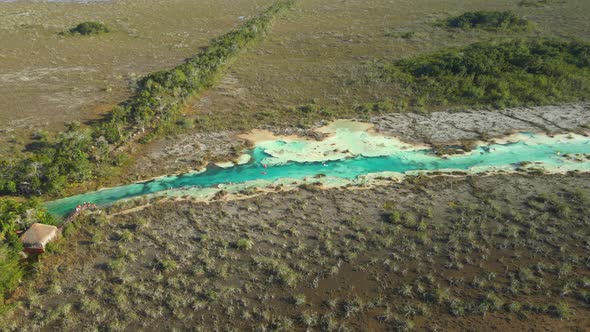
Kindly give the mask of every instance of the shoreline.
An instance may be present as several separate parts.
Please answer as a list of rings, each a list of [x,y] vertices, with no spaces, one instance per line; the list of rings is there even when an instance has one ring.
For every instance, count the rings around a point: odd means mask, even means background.
[[[469,146],[483,142],[488,142],[520,132],[544,133],[549,135],[572,132],[585,135],[590,135],[590,101],[552,106],[543,106],[531,108],[517,108],[490,111],[484,110],[465,110],[456,112],[444,111],[427,114],[411,113],[394,113],[373,117],[367,120],[355,119],[346,121],[371,123],[373,127],[367,132],[399,139],[402,143],[438,148],[467,144]],[[252,142],[262,142],[266,140],[277,138],[317,141],[324,139],[326,134],[316,130],[326,126],[326,122],[321,121],[309,129],[290,127],[286,128],[267,126],[245,132],[241,131],[201,132],[186,133],[175,139],[162,138],[143,148],[144,153],[124,172],[130,177],[134,177],[140,182],[166,174],[181,174],[210,163],[237,161],[240,157],[235,155],[236,151],[243,151]],[[563,129],[531,124],[543,122],[542,118],[552,119],[563,116]],[[527,121],[514,119],[510,117],[521,113]]]

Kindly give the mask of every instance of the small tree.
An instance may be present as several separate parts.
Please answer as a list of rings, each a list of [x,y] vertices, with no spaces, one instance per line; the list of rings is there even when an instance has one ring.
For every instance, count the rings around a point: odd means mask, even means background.
[[[87,21],[79,24],[75,27],[69,30],[71,34],[91,35],[103,33],[107,33],[111,31],[111,29],[103,23],[91,21]]]

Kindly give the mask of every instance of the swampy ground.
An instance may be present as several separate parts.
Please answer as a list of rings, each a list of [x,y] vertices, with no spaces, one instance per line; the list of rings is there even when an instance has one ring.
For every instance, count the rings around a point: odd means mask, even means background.
[[[417,177],[375,188],[345,188],[325,190],[312,186],[281,194],[268,193],[227,201],[222,198],[206,204],[185,200],[154,203],[146,200],[117,206],[104,213],[88,215],[75,226],[66,229],[65,240],[55,244],[40,263],[34,277],[15,297],[15,314],[2,322],[3,329],[16,331],[25,326],[33,330],[283,330],[427,330],[513,330],[583,331],[589,324],[590,277],[588,256],[590,185],[589,175],[500,175],[484,177]]]

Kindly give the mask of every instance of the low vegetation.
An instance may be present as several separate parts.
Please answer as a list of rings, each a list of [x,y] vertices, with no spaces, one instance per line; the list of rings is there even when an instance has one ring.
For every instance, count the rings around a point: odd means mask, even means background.
[[[0,315],[4,314],[6,310],[4,301],[9,292],[13,290],[18,284],[23,276],[23,269],[20,262],[20,258],[18,252],[18,248],[1,243],[0,246]]]
[[[494,31],[526,31],[532,29],[532,23],[510,11],[498,12],[500,11],[477,11],[473,12],[467,12],[459,16],[447,18],[444,23],[446,27],[466,30],[479,29]]]
[[[546,104],[586,99],[590,94],[590,44],[583,42],[572,42],[552,40],[516,40],[500,42],[479,42],[463,48],[445,50],[435,53],[407,59],[381,66],[382,78],[406,83],[410,90],[409,94],[413,96],[413,103],[419,106],[430,105],[491,105],[499,107]]]
[[[548,6],[554,4],[562,4],[566,2],[566,0],[521,0],[518,4],[519,6],[524,7],[543,7]]]
[[[382,330],[403,331],[415,329],[456,330],[458,325],[480,330],[492,327],[498,330],[542,329],[560,331],[588,325],[590,274],[587,251],[590,222],[590,177],[584,174],[530,177],[515,175],[461,178],[411,178],[403,183],[363,190],[301,190],[232,201],[219,201],[206,204],[191,202],[160,202],[140,211],[115,215],[119,211],[147,203],[147,199],[123,203],[109,211],[110,217],[96,213],[79,219],[79,227],[71,233],[75,238],[44,257],[37,278],[29,280],[9,302],[17,308],[0,321],[0,331],[15,331],[29,328],[45,330],[143,330],[203,330],[236,328],[246,330]]]
[[[88,21],[79,24],[75,27],[72,28],[68,31],[72,34],[77,34],[86,36],[89,35],[94,35],[98,34],[111,32],[111,29],[103,23],[99,22]]]

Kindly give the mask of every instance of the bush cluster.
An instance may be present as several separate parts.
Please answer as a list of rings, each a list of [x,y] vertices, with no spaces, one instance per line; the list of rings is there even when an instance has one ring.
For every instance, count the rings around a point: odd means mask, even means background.
[[[470,105],[492,105],[499,107],[546,104],[584,99],[590,96],[590,44],[585,42],[572,42],[552,40],[515,40],[500,42],[481,42],[457,49],[448,49],[432,54],[402,60],[390,65],[385,65],[381,67],[383,78],[396,80],[409,87],[417,105],[445,105],[449,104]]]
[[[45,193],[58,193],[70,183],[91,179],[92,169],[91,161],[93,156],[100,153],[101,146],[93,140],[92,128],[84,128],[78,123],[71,123],[66,131],[59,133],[55,139],[42,138],[28,146],[28,151],[22,155],[0,161],[0,194],[10,194],[39,195]],[[104,146],[103,153],[107,153]]]
[[[42,205],[40,201],[35,199],[20,201],[6,199],[0,201],[0,315],[3,311],[5,295],[17,286],[23,275],[24,266],[18,253],[22,250],[22,246],[16,232],[20,230],[26,230],[32,223],[39,222],[47,224],[55,224],[54,219]]]
[[[99,22],[88,21],[78,24],[77,26],[70,29],[69,32],[73,34],[87,35],[91,35],[110,32],[112,30],[104,24]]]
[[[12,199],[4,199],[0,201],[0,242],[7,241],[14,237],[17,231],[21,231],[26,229],[35,222],[39,222],[47,224],[53,224],[55,223],[54,219],[43,206],[39,199],[32,199],[19,201]]]
[[[467,12],[459,16],[447,18],[443,24],[450,28],[455,28],[467,30],[474,29],[513,31],[524,31],[532,29],[532,24],[527,20],[518,16],[510,11],[498,12],[500,11],[477,11],[473,12]]]

